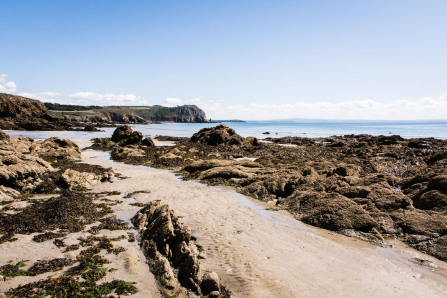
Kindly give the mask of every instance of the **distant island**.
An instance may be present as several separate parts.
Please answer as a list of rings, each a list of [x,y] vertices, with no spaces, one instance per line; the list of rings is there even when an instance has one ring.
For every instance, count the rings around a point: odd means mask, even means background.
[[[236,122],[245,122],[247,121],[237,119],[234,119],[230,120],[212,120],[212,122],[218,123],[227,122],[231,123]]]
[[[205,123],[210,122],[206,117],[204,111],[194,105],[186,105],[174,107],[164,107],[159,105],[149,106],[106,106],[108,107],[72,105],[53,103],[43,103],[38,100],[4,93],[0,93],[0,129],[29,130],[66,130],[73,127],[96,126],[108,126],[118,124],[142,124],[162,122],[195,123]]]

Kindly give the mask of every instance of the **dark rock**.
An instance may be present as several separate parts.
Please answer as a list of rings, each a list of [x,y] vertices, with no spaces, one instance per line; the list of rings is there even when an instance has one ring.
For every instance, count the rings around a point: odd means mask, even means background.
[[[2,130],[0,130],[0,140],[9,140],[10,138],[11,137]]]
[[[331,194],[316,192],[296,192],[286,200],[291,204],[297,204],[296,212],[302,216],[302,221],[313,225],[336,231],[344,229],[353,229],[367,232],[379,226],[363,209],[352,201],[338,194],[333,193]]]
[[[439,190],[445,193],[447,193],[447,175],[440,175],[442,176],[437,176],[430,180],[427,186],[428,189],[433,190]]]
[[[203,295],[207,295],[212,292],[216,291],[219,292],[220,290],[220,281],[218,275],[214,272],[209,272],[211,273],[207,273],[204,275],[200,284],[200,287]]]
[[[143,145],[149,147],[154,147],[155,145],[153,140],[151,139],[153,138],[147,137],[145,138],[141,141],[142,146]]]
[[[240,145],[244,142],[244,138],[237,134],[235,131],[224,124],[222,124],[215,127],[207,128],[202,129],[191,137],[190,142],[197,142],[208,145],[214,146],[222,144],[227,145]]]
[[[119,143],[120,146],[135,144],[139,143],[142,139],[143,137],[141,132],[136,131],[132,131],[132,127],[125,125],[117,128],[112,135],[111,140],[116,143]]]
[[[151,270],[162,285],[170,291],[175,290],[181,285],[199,294],[201,293],[200,278],[200,265],[198,255],[198,249],[191,237],[191,232],[189,228],[181,223],[173,211],[167,205],[163,205],[156,201],[152,201],[132,218],[132,222],[139,232],[137,237],[146,256]]]
[[[90,124],[88,125],[87,125],[84,127],[84,131],[93,132],[99,131],[94,125]]]
[[[424,192],[420,195],[415,198],[414,201],[414,206],[419,209],[426,210],[438,209],[442,211],[443,210],[447,209],[447,195],[446,195],[441,192],[437,190],[429,190],[431,191]]]
[[[10,94],[0,93],[0,118],[3,118],[0,122],[0,128],[4,129],[35,130],[66,130],[75,125],[73,122],[69,121],[50,115],[43,103],[37,100],[27,98]]]

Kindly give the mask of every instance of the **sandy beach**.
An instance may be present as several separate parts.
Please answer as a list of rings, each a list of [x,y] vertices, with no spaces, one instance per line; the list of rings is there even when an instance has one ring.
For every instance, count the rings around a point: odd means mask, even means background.
[[[158,200],[174,209],[181,221],[190,227],[199,245],[205,249],[205,259],[201,260],[202,269],[217,272],[223,284],[237,297],[312,297],[316,296],[349,297],[447,297],[447,267],[445,263],[396,242],[393,249],[377,247],[368,243],[302,224],[286,213],[266,211],[265,207],[231,191],[180,180],[170,171],[130,165],[109,161],[107,153],[85,149],[82,154],[83,162],[109,167],[126,178],[112,183],[103,183],[96,186],[93,192],[117,191],[123,194],[136,193],[129,198],[128,203],[135,202],[146,203],[153,200]],[[136,211],[129,211],[125,201],[117,213],[119,218],[127,219]],[[430,267],[418,265],[416,259],[423,259]],[[142,288],[138,295],[146,296]]]

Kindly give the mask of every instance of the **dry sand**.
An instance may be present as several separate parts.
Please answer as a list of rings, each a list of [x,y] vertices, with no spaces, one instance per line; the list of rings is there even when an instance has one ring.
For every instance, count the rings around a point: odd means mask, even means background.
[[[86,149],[83,153],[84,162],[110,167],[127,178],[111,183],[97,185],[93,191],[118,191],[122,193],[147,192],[135,194],[130,200],[144,203],[153,200],[160,200],[171,207],[191,229],[206,253],[201,265],[203,269],[217,272],[223,282],[232,292],[235,297],[409,297],[447,297],[447,264],[409,248],[398,242],[394,242],[395,249],[376,247],[368,243],[302,224],[283,212],[268,211],[258,203],[230,191],[179,180],[169,171],[152,169],[140,166],[133,166],[109,161],[105,153]],[[129,218],[135,211],[125,207],[126,203],[117,209],[120,217],[124,219]],[[414,258],[425,259],[433,268],[416,264]],[[147,293],[146,297],[150,297],[152,293]],[[144,296],[144,291],[138,294]]]

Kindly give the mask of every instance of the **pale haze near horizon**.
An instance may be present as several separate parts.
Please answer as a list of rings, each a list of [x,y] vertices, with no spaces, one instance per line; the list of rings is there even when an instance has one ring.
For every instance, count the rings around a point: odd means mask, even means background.
[[[394,120],[445,119],[447,114],[447,46],[447,1],[395,1],[22,1],[2,1],[2,16],[0,24],[4,30],[0,42],[0,91],[53,102],[86,105],[166,105],[196,104],[204,110],[209,118],[256,120],[295,118]]]

